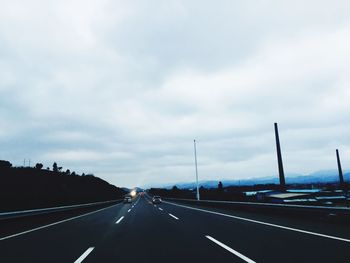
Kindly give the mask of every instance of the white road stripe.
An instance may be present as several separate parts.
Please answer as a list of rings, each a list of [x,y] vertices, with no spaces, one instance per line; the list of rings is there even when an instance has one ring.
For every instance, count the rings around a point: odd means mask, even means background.
[[[119,219],[118,220],[117,222],[116,220],[116,224],[119,224],[124,218],[124,216],[123,216]]]
[[[113,207],[117,205],[119,204],[117,204],[112,206],[111,206],[94,211],[81,215],[66,219],[49,224],[25,231],[11,235],[0,238],[0,241],[4,240],[18,236],[32,232],[42,229],[52,226],[69,221],[79,218],[96,213]]]
[[[73,262],[76,263],[80,263],[91,253],[94,248],[95,247],[91,247],[89,248],[75,261]]]
[[[270,223],[265,222],[246,218],[242,217],[235,216],[218,212],[191,207],[177,204],[169,202],[164,202],[166,203],[177,206],[185,208],[194,210],[208,213],[223,216],[232,218],[249,222],[259,224],[265,225],[278,228],[292,231],[311,235],[327,238],[331,239],[350,243],[350,239],[343,238],[314,232],[299,229]]]
[[[179,218],[178,218],[170,213],[169,212],[169,216],[173,217],[174,219],[179,220]]]
[[[206,239],[207,238],[218,245],[235,255],[240,258],[246,262],[251,263],[256,263],[256,262],[247,257],[235,250],[231,248],[219,241],[210,236],[206,235]]]
[[[131,210],[130,208],[127,212],[129,213]]]
[[[159,207],[159,210],[162,211],[163,211],[163,209]]]

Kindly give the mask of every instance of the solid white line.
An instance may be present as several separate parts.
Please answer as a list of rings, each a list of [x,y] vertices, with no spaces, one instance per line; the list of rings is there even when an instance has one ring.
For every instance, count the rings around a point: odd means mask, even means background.
[[[116,224],[119,224],[124,218],[124,216],[122,216],[117,222],[116,220]]]
[[[174,219],[179,220],[179,218],[178,218],[170,213],[169,212],[169,216],[173,217]]]
[[[112,206],[111,206],[94,211],[81,215],[66,219],[56,222],[46,225],[42,226],[32,229],[18,233],[0,238],[0,241],[4,240],[18,236],[35,231],[46,228],[52,226],[69,221],[79,218],[96,213],[113,207],[117,205],[119,204],[117,204]]]
[[[177,204],[169,202],[164,202],[166,203],[177,206],[185,208],[194,210],[208,213],[223,216],[232,218],[249,222],[259,224],[265,225],[278,228],[292,231],[311,235],[327,238],[331,239],[350,243],[350,239],[343,238],[314,232],[299,229],[270,223],[265,222],[246,218],[242,217],[235,216],[218,212],[191,207]]]
[[[129,213],[131,210],[130,208],[127,212]]]
[[[163,211],[163,209],[159,207],[159,210],[162,211]]]
[[[249,263],[254,263],[256,262],[247,257],[235,250],[231,248],[217,240],[210,236],[206,235],[206,239],[207,238],[218,245],[235,255],[242,259],[243,260]]]
[[[91,253],[94,248],[95,247],[91,247],[89,248],[75,261],[73,262],[76,263],[80,263]]]

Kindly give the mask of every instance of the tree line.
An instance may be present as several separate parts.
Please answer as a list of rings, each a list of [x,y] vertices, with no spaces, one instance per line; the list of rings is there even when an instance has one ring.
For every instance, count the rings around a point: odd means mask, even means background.
[[[110,184],[102,179],[91,174],[78,174],[67,169],[64,171],[55,161],[50,169],[43,169],[43,163],[38,163],[32,167],[19,167],[13,166],[10,161],[0,160],[0,212],[5,211],[23,209],[27,209],[84,203],[120,199],[126,194],[125,190]]]

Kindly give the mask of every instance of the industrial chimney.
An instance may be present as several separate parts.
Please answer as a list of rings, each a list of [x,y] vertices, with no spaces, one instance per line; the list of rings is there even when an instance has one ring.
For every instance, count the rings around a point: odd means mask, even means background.
[[[343,188],[344,186],[344,181],[342,169],[340,160],[339,153],[338,149],[336,149],[336,153],[337,161],[338,168],[339,178],[340,188]]]
[[[280,143],[279,138],[278,127],[277,123],[274,123],[275,135],[276,141],[277,157],[278,163],[279,177],[280,183],[280,187],[282,191],[285,190],[285,178],[284,174],[283,163],[282,159]]]

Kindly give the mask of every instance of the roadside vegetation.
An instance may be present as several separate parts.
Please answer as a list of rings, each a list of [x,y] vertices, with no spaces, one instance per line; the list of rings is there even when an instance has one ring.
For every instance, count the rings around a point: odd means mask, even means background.
[[[54,162],[51,169],[49,168],[43,169],[43,164],[38,163],[33,167],[13,167],[11,163],[0,159],[0,211],[6,211],[24,209],[28,209],[66,205],[94,202],[117,199],[122,198],[126,192],[122,189],[108,183],[100,178],[96,177],[92,174],[79,174],[72,172],[68,169],[64,169]]]

